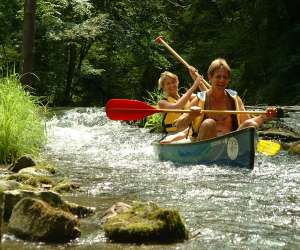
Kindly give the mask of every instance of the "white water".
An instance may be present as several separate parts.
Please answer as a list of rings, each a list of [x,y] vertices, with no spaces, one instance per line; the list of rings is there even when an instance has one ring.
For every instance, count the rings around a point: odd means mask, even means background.
[[[158,162],[151,146],[152,141],[161,135],[150,134],[147,130],[136,128],[120,122],[107,120],[104,112],[100,109],[83,108],[66,111],[51,119],[47,124],[49,141],[45,150],[45,158],[54,163],[59,171],[58,175],[67,177],[81,186],[80,192],[65,196],[65,199],[84,205],[97,207],[97,215],[81,221],[82,236],[74,242],[68,244],[56,245],[25,243],[5,234],[2,246],[6,249],[18,250],[29,249],[299,249],[300,241],[300,157],[289,155],[284,151],[274,157],[257,155],[255,167],[253,171],[216,166],[190,165],[178,167],[169,162]],[[100,214],[117,201],[129,202],[133,200],[154,201],[165,207],[175,208],[179,210],[194,238],[186,242],[170,245],[153,245],[143,246],[116,244],[107,243],[100,225]],[[299,114],[295,113],[295,117],[287,118],[288,123],[292,124],[299,119]]]

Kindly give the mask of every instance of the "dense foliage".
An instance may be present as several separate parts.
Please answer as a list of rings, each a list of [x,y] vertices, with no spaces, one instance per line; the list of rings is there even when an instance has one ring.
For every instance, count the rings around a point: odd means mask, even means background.
[[[36,20],[34,72],[38,77],[32,84],[38,96],[45,96],[51,105],[104,105],[107,100],[114,97],[141,99],[156,87],[159,74],[166,69],[177,73],[181,80],[181,86],[189,85],[191,80],[186,69],[162,46],[154,43],[154,39],[159,35],[163,35],[168,43],[188,62],[198,68],[204,75],[211,60],[217,57],[225,57],[233,69],[230,87],[236,89],[248,104],[264,103],[269,104],[299,104],[300,96],[300,82],[298,76],[300,61],[300,19],[298,13],[300,3],[298,1],[286,0],[265,1],[261,0],[245,1],[239,0],[176,0],[166,1],[160,0],[146,1],[124,0],[107,1],[85,0],[43,0],[37,2]],[[2,68],[12,64],[18,65],[21,57],[22,38],[23,0],[5,0],[0,2],[0,44],[0,64]]]

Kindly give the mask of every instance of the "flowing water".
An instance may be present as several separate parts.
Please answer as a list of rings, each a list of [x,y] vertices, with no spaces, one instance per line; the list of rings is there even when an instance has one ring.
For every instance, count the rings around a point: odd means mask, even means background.
[[[73,249],[77,250],[90,249],[197,249],[300,249],[300,156],[290,155],[284,150],[274,157],[257,155],[254,171],[219,166],[189,165],[177,166],[170,162],[161,162],[156,159],[150,142],[160,137],[160,135],[150,133],[146,130],[130,126],[124,123],[108,120],[102,109],[90,108],[77,108],[59,112],[47,122],[47,128],[49,140],[45,150],[44,157],[56,166],[60,177],[66,177],[81,186],[80,190],[64,196],[66,200],[87,206],[97,207],[96,215],[81,220],[82,237],[68,244],[49,244],[25,242],[7,234],[3,236],[1,248],[7,250],[34,250]],[[101,213],[118,201],[129,202],[134,200],[153,201],[164,207],[178,209],[191,233],[192,238],[186,242],[166,245],[149,245],[117,244],[107,243],[100,225]],[[290,117],[284,119],[285,123],[300,131],[299,120],[300,116],[299,107],[297,112],[291,112]]]

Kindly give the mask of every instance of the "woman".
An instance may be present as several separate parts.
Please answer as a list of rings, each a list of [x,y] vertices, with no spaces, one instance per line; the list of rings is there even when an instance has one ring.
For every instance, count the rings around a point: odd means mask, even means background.
[[[194,84],[188,89],[184,95],[180,96],[178,92],[179,83],[178,76],[168,71],[164,71],[161,75],[158,81],[158,87],[162,90],[164,94],[164,98],[160,101],[158,103],[159,108],[164,109],[189,109],[190,105],[190,101],[196,96],[192,93],[199,87],[201,91],[207,89],[204,84],[202,86],[202,81],[194,81]],[[166,132],[176,132],[177,128],[173,124],[176,119],[180,117],[181,113],[164,113],[163,125]],[[192,67],[190,69],[190,73],[193,79],[196,73],[196,69]]]
[[[203,83],[203,81],[200,81],[201,77],[197,78],[192,85],[181,97],[178,92],[179,81],[177,75],[174,74],[168,71],[164,71],[161,75],[158,82],[159,88],[163,90],[164,94],[164,99],[158,102],[159,108],[164,109],[189,109],[190,105],[190,101],[196,96],[192,93],[198,88],[201,90],[205,90],[207,89]],[[172,134],[169,138],[169,136],[160,142],[165,143],[172,141],[176,138],[177,140],[185,138],[187,135],[187,127],[189,126],[184,127],[182,126],[180,130],[178,130],[174,122],[183,114],[181,113],[166,112],[164,113],[163,122],[164,131],[167,133]],[[192,77],[195,79],[196,69],[191,66],[189,70]],[[174,135],[178,131],[183,131],[178,134]]]
[[[208,110],[233,110],[246,111],[242,101],[235,91],[227,89],[229,82],[231,71],[230,67],[224,59],[218,58],[211,63],[208,70],[208,78],[211,85],[209,90],[197,93],[197,95],[191,102],[191,108],[192,112],[188,114],[184,114],[176,120],[176,125],[179,130],[185,128],[191,124],[192,124],[192,131],[191,141],[197,141],[212,138],[239,129],[251,126],[253,126],[257,128],[261,126],[263,122],[276,115],[276,108],[267,108],[267,115],[262,115],[252,118],[247,114],[239,114],[235,115],[227,114],[217,114],[209,113],[207,114],[201,113],[201,109]],[[203,81],[203,79],[199,79],[199,81]]]

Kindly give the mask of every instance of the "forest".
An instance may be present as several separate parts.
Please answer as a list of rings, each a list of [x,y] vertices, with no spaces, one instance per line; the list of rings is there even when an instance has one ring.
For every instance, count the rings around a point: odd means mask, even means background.
[[[0,65],[2,77],[16,71],[33,94],[42,98],[43,102],[51,106],[103,106],[110,98],[123,98],[143,100],[149,93],[157,88],[157,81],[162,71],[169,70],[179,75],[181,86],[188,87],[192,81],[186,68],[179,62],[162,46],[154,42],[155,38],[160,35],[190,64],[206,77],[206,71],[211,61],[218,57],[225,58],[233,69],[229,88],[236,89],[247,105],[265,104],[270,105],[300,105],[300,81],[298,75],[300,71],[300,2],[292,0],[155,0],[148,1],[121,0],[2,0],[0,4]]]

